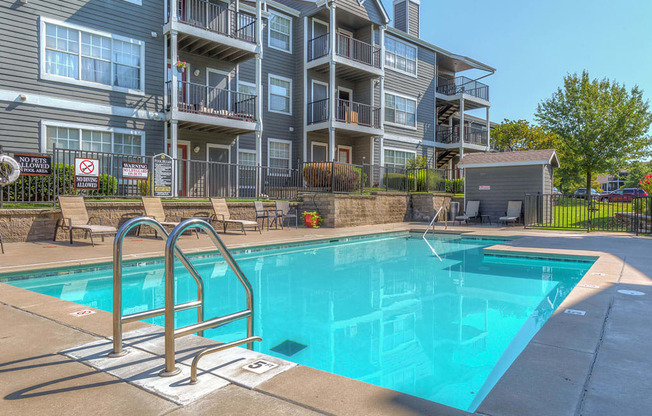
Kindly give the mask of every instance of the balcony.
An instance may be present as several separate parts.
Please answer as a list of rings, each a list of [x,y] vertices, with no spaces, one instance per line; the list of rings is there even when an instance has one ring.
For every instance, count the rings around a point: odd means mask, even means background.
[[[252,131],[256,130],[256,103],[257,99],[256,95],[245,94],[235,91],[216,88],[184,81],[178,81],[177,100],[177,108],[171,108],[170,104],[167,110],[170,115],[169,119],[178,120],[189,128],[198,128],[202,125],[207,126],[214,126],[208,128],[200,127],[205,130],[214,131],[225,131],[236,130],[240,132]],[[172,83],[168,80],[167,85],[168,102],[171,103],[172,93]]]
[[[253,57],[256,51],[256,17],[242,12],[237,12],[221,5],[202,0],[170,0],[171,5],[176,8],[177,16],[176,20],[170,18],[169,10],[167,17],[164,32],[176,30],[178,34],[179,49],[185,51],[238,63]]]
[[[470,127],[465,129],[465,133],[464,144],[466,144],[484,147],[488,146],[488,136],[487,131],[488,130]],[[460,143],[460,135],[459,126],[451,128],[441,127],[437,128],[436,141],[438,144],[453,145]]]
[[[336,104],[335,127],[342,129],[362,132],[366,133],[377,134],[381,127],[380,117],[381,113],[380,107],[376,107],[365,104],[344,100],[338,99]],[[319,100],[308,104],[308,125],[316,127],[309,130],[318,130],[320,124],[330,121],[330,99]]]
[[[454,96],[462,94],[466,94],[480,99],[485,101],[489,101],[489,89],[488,85],[479,82],[463,76],[462,77],[450,78],[438,77],[437,93],[446,96]]]
[[[382,74],[381,67],[381,48],[377,46],[355,39],[343,34],[337,34],[334,61],[341,65],[337,75],[352,80],[358,80],[373,74],[379,76]],[[330,47],[330,34],[326,34],[307,41],[308,69],[313,68],[324,73],[328,70]]]

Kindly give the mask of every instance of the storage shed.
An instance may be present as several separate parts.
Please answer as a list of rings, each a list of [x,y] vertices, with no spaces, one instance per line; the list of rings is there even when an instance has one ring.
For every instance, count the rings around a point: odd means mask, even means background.
[[[465,169],[465,206],[467,201],[480,201],[480,214],[490,216],[493,222],[506,213],[508,201],[523,201],[523,211],[525,207],[525,194],[553,194],[553,169],[561,166],[555,150],[546,150],[466,154],[458,166]],[[552,213],[540,213],[547,216]]]

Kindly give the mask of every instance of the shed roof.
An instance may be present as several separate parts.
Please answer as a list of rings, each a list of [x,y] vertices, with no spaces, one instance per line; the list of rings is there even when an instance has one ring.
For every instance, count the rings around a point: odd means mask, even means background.
[[[473,168],[496,167],[536,165],[546,165],[550,164],[554,167],[559,167],[560,165],[555,149],[549,149],[547,150],[521,151],[492,153],[473,153],[465,155],[462,159],[459,165],[460,168]]]

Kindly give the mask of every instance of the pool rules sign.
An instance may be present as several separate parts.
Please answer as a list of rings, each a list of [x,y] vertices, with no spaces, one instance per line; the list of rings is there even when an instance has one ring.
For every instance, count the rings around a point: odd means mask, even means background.
[[[79,190],[99,190],[99,178],[100,162],[98,159],[82,158],[75,158],[75,188]]]

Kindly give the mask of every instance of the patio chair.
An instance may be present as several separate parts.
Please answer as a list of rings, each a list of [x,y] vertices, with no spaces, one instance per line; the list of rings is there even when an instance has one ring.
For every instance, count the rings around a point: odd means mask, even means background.
[[[254,207],[256,215],[256,222],[258,222],[261,218],[263,227],[267,219],[267,230],[269,230],[270,220],[273,218],[277,229],[278,227],[277,219],[276,214],[265,209],[262,201],[254,201]]]
[[[90,233],[91,245],[94,246],[94,235],[99,235],[104,242],[104,235],[114,235],[118,232],[115,227],[103,225],[103,219],[98,217],[100,224],[98,225],[90,224],[94,218],[88,216],[83,196],[59,196],[59,203],[61,210],[62,218],[58,219],[55,227],[53,241],[56,241],[57,235],[59,229],[68,230],[70,240],[70,244],[73,244],[73,230],[77,229],[85,231],[85,236],[88,237]]]
[[[295,228],[298,228],[298,212],[297,208],[291,208],[289,201],[275,201],[276,215],[280,219],[281,229],[283,229],[285,219],[290,219],[294,218],[295,222]]]
[[[180,221],[169,221],[165,213],[162,203],[161,199],[157,197],[142,197],[142,202],[146,217],[153,218],[165,227],[175,227],[180,224]],[[199,238],[199,234],[198,229],[194,228],[190,230],[195,232],[197,238]],[[140,234],[140,226],[137,233]],[[157,233],[154,234],[157,236]]]
[[[232,224],[239,225],[244,235],[246,235],[246,228],[252,228],[257,229],[262,235],[262,229],[257,221],[239,220],[231,219],[230,213],[225,199],[221,198],[210,198],[211,204],[214,212],[211,219],[215,222],[221,222],[223,225],[224,233],[226,233],[228,224]]]
[[[2,235],[0,235],[0,249],[2,254],[4,254],[4,247],[2,237]]]
[[[479,212],[480,201],[468,201],[464,215],[458,216],[455,217],[455,221],[462,223],[463,220],[467,224],[471,219],[478,219],[480,215]]]
[[[506,225],[510,223],[515,223],[519,222],[521,217],[522,201],[509,201],[507,211],[505,216],[499,218],[499,222],[504,222]]]

